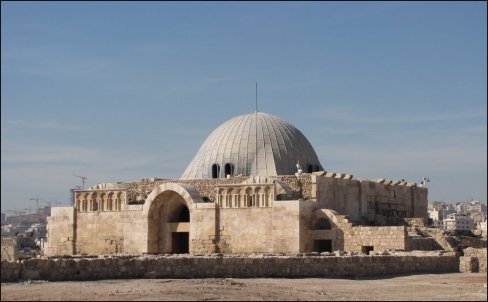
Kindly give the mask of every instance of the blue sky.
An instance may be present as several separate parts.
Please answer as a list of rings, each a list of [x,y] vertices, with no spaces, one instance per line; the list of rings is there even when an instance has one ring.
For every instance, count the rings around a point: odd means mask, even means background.
[[[131,181],[147,177],[179,178],[208,134],[219,125],[234,116],[254,111],[255,81],[259,86],[259,110],[285,119],[301,130],[314,147],[323,166],[329,171],[349,173],[360,179],[388,178],[420,182],[423,176],[430,177],[428,201],[441,200],[452,202],[474,199],[487,203],[487,8],[485,2],[108,2],[1,2],[1,210],[35,208],[35,196],[46,202],[69,202],[69,189],[82,184],[74,175],[87,176],[87,187],[102,182]]]

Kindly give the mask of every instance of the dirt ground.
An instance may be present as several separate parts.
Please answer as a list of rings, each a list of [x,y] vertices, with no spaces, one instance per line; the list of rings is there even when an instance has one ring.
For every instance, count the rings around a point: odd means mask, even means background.
[[[453,273],[451,274],[428,274],[393,276],[377,278],[345,279],[323,279],[319,278],[287,279],[268,278],[258,279],[142,279],[67,282],[27,281],[18,283],[1,283],[1,300],[31,300],[131,300],[135,301],[160,300],[168,301],[195,300],[331,300],[442,300],[460,301],[473,300],[487,300],[487,273]]]

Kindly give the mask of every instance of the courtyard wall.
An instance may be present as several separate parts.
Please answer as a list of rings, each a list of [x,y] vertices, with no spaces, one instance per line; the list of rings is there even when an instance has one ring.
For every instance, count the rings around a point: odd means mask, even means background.
[[[68,280],[88,280],[130,278],[272,278],[338,277],[354,277],[377,276],[397,274],[432,273],[446,273],[459,272],[459,258],[452,253],[441,255],[417,255],[399,256],[389,255],[367,256],[308,256],[301,254],[293,256],[262,255],[248,256],[225,256],[221,254],[201,256],[156,256],[134,257],[82,258],[60,259],[32,259],[15,262],[1,261],[1,281],[36,280],[63,281]]]

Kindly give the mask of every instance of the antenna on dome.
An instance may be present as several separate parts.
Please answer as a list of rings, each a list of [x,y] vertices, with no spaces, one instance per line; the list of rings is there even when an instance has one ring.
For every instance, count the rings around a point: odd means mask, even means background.
[[[257,81],[256,83],[256,112],[258,112],[258,106],[257,91]]]

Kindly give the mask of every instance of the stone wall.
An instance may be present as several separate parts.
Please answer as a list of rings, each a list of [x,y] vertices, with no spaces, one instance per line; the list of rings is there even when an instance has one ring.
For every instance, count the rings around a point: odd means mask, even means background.
[[[48,248],[43,251],[47,255],[74,255],[74,245],[76,241],[75,235],[76,219],[74,207],[53,207],[51,210],[51,216],[47,217],[48,224],[47,225],[47,230]]]
[[[425,200],[417,196],[427,192],[416,187],[397,183],[353,180],[351,175],[319,172],[297,176],[285,176],[260,178],[239,176],[225,179],[183,180],[144,180],[139,182],[121,183],[96,193],[76,192],[85,199],[77,203],[89,208],[80,212],[73,208],[54,208],[48,223],[48,255],[61,255],[84,254],[92,255],[109,254],[149,254],[181,253],[172,246],[188,251],[188,247],[178,246],[179,239],[189,235],[189,252],[194,253],[239,253],[304,252],[330,249],[362,252],[364,247],[378,251],[389,249],[405,249],[406,232],[404,226],[357,226],[355,222],[371,215],[376,222],[382,214],[408,215],[415,212],[416,203],[422,206]],[[335,209],[343,222],[336,231],[313,230],[313,212],[315,210]],[[176,207],[176,200],[187,205],[191,218],[187,225],[175,225],[161,218],[169,215],[169,208]],[[106,190],[121,191],[119,200],[127,194],[127,198],[117,210],[112,207],[113,196]],[[376,206],[380,204],[398,212],[387,213]],[[370,202],[371,198],[375,200],[373,210]],[[175,227],[182,234],[176,234]],[[290,200],[293,196],[300,199]],[[400,208],[406,209],[403,213]]]
[[[347,216],[341,215],[334,211],[325,209],[319,209],[314,212],[315,217],[314,221],[321,219],[327,219],[330,223],[330,229],[315,229],[310,230],[311,241],[316,240],[331,240],[332,250],[339,250],[355,252],[384,251],[388,249],[392,249],[407,250],[407,241],[408,235],[405,226],[357,226],[352,223]]]
[[[18,260],[18,258],[17,237],[2,237],[1,240],[1,260],[4,261],[14,261]]]
[[[460,260],[460,270],[463,272],[482,272],[487,273],[487,248],[473,248],[469,247],[463,250],[464,256]]]
[[[416,250],[423,251],[427,251],[444,250],[444,248],[440,245],[438,243],[435,238],[431,237],[428,237],[417,236],[413,237],[408,237],[406,250],[411,251]]]
[[[387,249],[396,249],[405,250],[406,246],[407,234],[405,227],[401,226],[392,226],[376,227],[358,226],[344,232],[345,236],[344,241],[344,250],[362,252],[364,247],[372,247],[374,251],[383,251]]]
[[[142,198],[146,198],[149,193],[156,187],[165,183],[178,183],[187,184],[195,188],[199,192],[201,196],[206,198],[210,202],[215,202],[215,186],[233,184],[239,184],[247,180],[250,176],[236,176],[229,178],[208,179],[182,180],[178,179],[174,180],[168,179],[154,180],[144,180],[133,182],[122,183],[117,185],[126,189],[128,193],[128,203],[136,202]]]
[[[274,202],[272,207],[248,207],[230,208],[220,207],[214,204],[197,204],[193,211],[191,231],[193,232],[191,253],[210,253],[214,252],[231,253],[263,253],[296,252],[304,251],[303,241],[305,237],[299,235],[304,229],[305,221],[310,217],[312,201],[287,200]]]
[[[219,255],[195,257],[185,256],[121,257],[100,258],[90,259],[85,258],[61,259],[33,259],[16,262],[1,261],[1,282],[24,280],[47,280],[52,281],[112,279],[121,278],[272,278],[281,277],[285,278],[304,277],[357,277],[415,273],[443,273],[459,271],[459,259],[453,255],[432,256],[428,255],[394,256],[346,256],[342,257],[328,256],[306,256],[300,254],[296,256],[271,256],[257,255],[253,257],[245,256],[223,256]]]
[[[123,212],[117,211],[107,211],[103,212],[82,212],[76,214],[77,220],[76,244],[75,245],[76,254],[86,254],[90,255],[95,254],[107,254],[122,253],[124,245],[124,221],[123,216],[127,216]]]
[[[311,174],[311,198],[318,202],[320,208],[331,209],[336,211],[341,214],[350,216],[353,221],[365,223],[374,223],[377,225],[394,225],[403,224],[403,218],[411,218],[416,217],[423,218],[427,218],[427,189],[417,187],[415,183],[409,183],[402,181],[393,181],[381,179],[376,181],[352,179],[352,175],[337,173],[330,173],[320,172]]]
[[[264,208],[252,207],[250,208],[217,208],[217,215],[219,230],[217,243],[219,247],[219,252],[226,253],[241,253],[264,252],[272,252],[272,236],[273,207]]]

